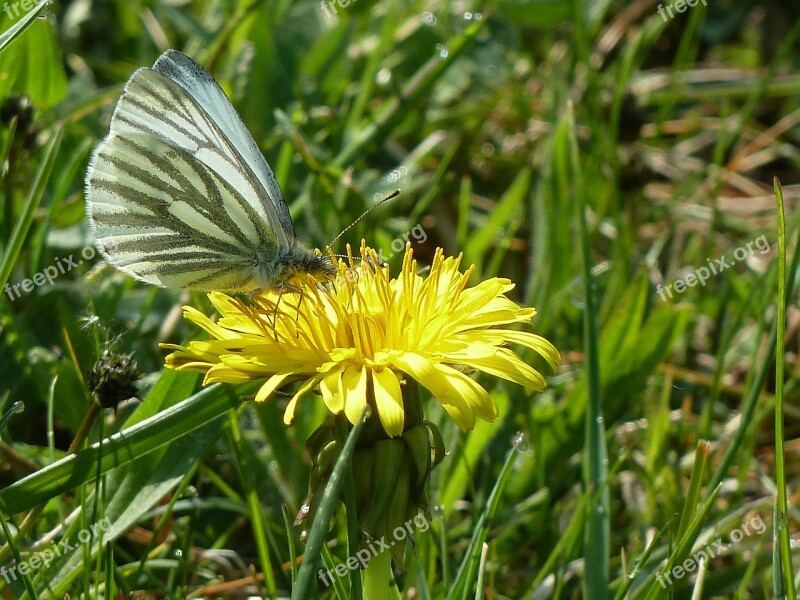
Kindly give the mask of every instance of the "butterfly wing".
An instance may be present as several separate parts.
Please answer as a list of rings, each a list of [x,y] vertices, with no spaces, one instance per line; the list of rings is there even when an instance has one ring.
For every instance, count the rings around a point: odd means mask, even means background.
[[[159,70],[139,69],[130,79],[112,117],[109,136],[97,147],[87,174],[87,213],[100,251],[111,264],[142,281],[168,287],[245,291],[257,287],[254,265],[271,261],[295,243],[290,216],[275,178],[253,140],[216,82],[198,65],[178,52],[168,51],[155,63]]]
[[[162,73],[188,91],[192,97],[207,114],[215,116],[215,121],[234,149],[238,149],[244,162],[259,182],[265,194],[258,195],[265,213],[274,214],[287,238],[291,241],[295,238],[292,220],[282,192],[272,171],[252,137],[219,85],[205,69],[189,57],[175,50],[167,50],[154,64],[153,70]]]

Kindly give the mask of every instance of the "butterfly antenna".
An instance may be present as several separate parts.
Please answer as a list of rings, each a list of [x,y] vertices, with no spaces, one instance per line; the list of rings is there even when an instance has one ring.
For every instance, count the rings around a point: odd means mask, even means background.
[[[366,210],[357,218],[337,235],[328,246],[331,247],[348,231],[374,209],[399,195],[401,190],[397,189],[377,203],[373,205]]]

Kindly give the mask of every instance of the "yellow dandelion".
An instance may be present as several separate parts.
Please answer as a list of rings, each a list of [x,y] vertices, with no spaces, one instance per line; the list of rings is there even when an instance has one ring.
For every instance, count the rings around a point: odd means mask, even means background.
[[[406,248],[399,277],[390,279],[389,269],[381,265],[376,252],[361,242],[360,258],[334,259],[337,271],[325,285],[307,277],[293,282],[295,293],[274,290],[252,298],[250,305],[222,293],[212,292],[208,296],[221,317],[216,323],[192,307],[184,307],[184,315],[215,339],[189,342],[188,346],[164,345],[175,351],[166,358],[166,366],[181,370],[198,370],[205,373],[204,384],[223,381],[236,383],[266,378],[255,397],[260,402],[293,381],[303,381],[286,408],[284,419],[288,425],[292,421],[298,400],[317,386],[328,409],[335,414],[343,413],[354,424],[370,397],[388,436],[400,436],[404,430],[403,382],[410,378],[429,390],[463,431],[473,429],[476,416],[490,422],[499,414],[491,395],[468,374],[476,370],[522,385],[528,393],[545,388],[544,376],[505,346],[515,344],[537,351],[555,371],[560,358],[553,344],[530,332],[506,328],[514,323],[529,323],[537,310],[521,307],[505,296],[515,286],[509,279],[491,278],[472,287],[466,287],[474,267],[459,271],[462,256],[445,258],[442,249],[437,249],[428,276],[420,276],[409,244]]]

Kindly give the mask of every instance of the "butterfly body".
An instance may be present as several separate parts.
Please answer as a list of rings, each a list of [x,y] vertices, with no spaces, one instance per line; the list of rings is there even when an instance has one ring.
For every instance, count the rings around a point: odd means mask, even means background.
[[[276,256],[268,252],[256,257],[253,264],[254,268],[254,281],[255,285],[252,289],[266,289],[282,287],[284,283],[288,283],[299,274],[306,273],[320,279],[327,279],[336,271],[329,257],[317,254],[307,249],[298,242],[287,249],[280,251]]]
[[[112,116],[109,134],[96,149],[88,169],[86,184],[87,212],[99,251],[109,263],[139,280],[164,287],[246,292],[281,287],[302,271],[324,279],[334,271],[329,258],[304,247],[296,238],[289,210],[276,179],[258,147],[218,84],[202,67],[181,53],[170,49],[159,58],[152,69],[139,69],[131,76]]]

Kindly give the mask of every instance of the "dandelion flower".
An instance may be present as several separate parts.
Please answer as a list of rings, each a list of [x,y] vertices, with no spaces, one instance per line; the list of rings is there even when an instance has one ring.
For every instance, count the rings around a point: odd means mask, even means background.
[[[429,516],[426,489],[430,472],[445,456],[444,442],[436,424],[425,420],[418,388],[425,387],[464,431],[474,428],[476,417],[491,422],[499,413],[491,395],[469,375],[477,371],[522,385],[528,393],[545,388],[543,376],[506,346],[512,343],[535,350],[555,370],[560,358],[552,344],[538,335],[508,327],[518,323],[529,323],[537,311],[519,306],[504,295],[515,287],[508,279],[492,278],[468,288],[473,267],[460,271],[461,256],[447,258],[437,249],[428,276],[420,276],[410,245],[406,247],[400,274],[393,279],[375,251],[362,242],[359,257],[341,260],[331,254],[335,269],[330,280],[322,283],[305,274],[294,280],[288,290],[272,290],[251,298],[250,304],[218,292],[208,296],[221,317],[216,323],[192,307],[184,307],[185,317],[206,331],[212,340],[190,342],[187,346],[165,345],[174,351],[166,359],[167,367],[205,372],[204,384],[265,379],[254,399],[263,401],[292,382],[300,382],[285,410],[284,421],[291,424],[298,401],[308,392],[317,388],[331,414],[305,442],[313,458],[308,493],[295,522],[299,525],[313,522],[335,464],[344,445],[344,418],[354,425],[366,405],[371,408],[352,458],[356,522],[362,534],[362,547],[370,539],[396,539],[388,552],[401,569],[407,541],[396,534],[413,519]],[[365,597],[379,598],[388,585],[390,571],[387,557],[371,560],[365,571]]]
[[[459,271],[462,256],[446,258],[438,248],[427,276],[419,275],[410,244],[406,247],[400,274],[394,279],[373,250],[362,241],[359,258],[335,259],[336,271],[329,283],[321,284],[309,276],[293,281],[294,293],[274,289],[252,298],[250,304],[222,293],[210,292],[209,298],[221,317],[216,323],[192,307],[184,307],[184,316],[205,330],[214,339],[189,342],[188,346],[164,345],[175,351],[166,358],[167,367],[205,372],[204,384],[266,379],[254,398],[260,402],[291,382],[302,381],[285,410],[285,423],[292,421],[298,401],[310,390],[318,388],[330,413],[343,414],[354,424],[370,398],[385,432],[391,437],[401,436],[406,428],[402,387],[409,378],[426,387],[463,431],[473,429],[476,417],[490,422],[499,414],[491,395],[468,374],[478,371],[522,385],[528,393],[545,388],[544,376],[505,346],[514,344],[533,349],[555,370],[560,358],[555,346],[540,336],[506,327],[516,323],[529,323],[537,310],[521,307],[505,296],[515,285],[506,278],[491,278],[472,287],[467,286],[474,267]]]

